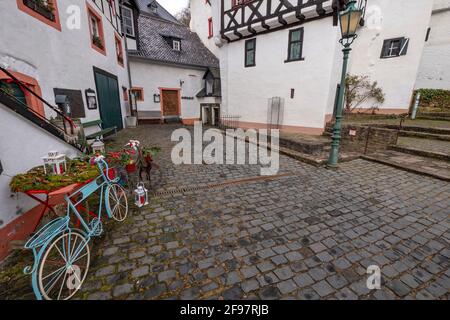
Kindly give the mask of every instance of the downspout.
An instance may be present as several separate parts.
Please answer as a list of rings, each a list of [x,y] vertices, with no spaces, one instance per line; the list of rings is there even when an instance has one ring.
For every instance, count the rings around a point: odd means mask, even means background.
[[[122,17],[122,13],[121,15],[121,23],[122,33],[124,36],[125,48],[127,64],[127,70],[129,85],[128,95],[130,111],[130,115],[134,117],[134,112],[132,95],[131,93],[132,85],[132,81],[130,65],[129,58],[127,40],[127,36],[125,32],[124,31],[124,26]],[[124,0],[120,0],[119,3],[121,10],[124,2]]]

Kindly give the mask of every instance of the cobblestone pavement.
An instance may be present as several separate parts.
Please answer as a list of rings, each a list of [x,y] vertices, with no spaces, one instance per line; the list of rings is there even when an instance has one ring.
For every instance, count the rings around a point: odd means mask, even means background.
[[[450,279],[450,223],[449,219],[450,197],[450,184],[445,182],[397,170],[390,167],[361,160],[345,163],[337,172],[315,167],[281,156],[280,174],[293,173],[270,180],[238,183],[221,187],[206,187],[212,184],[258,176],[259,166],[210,165],[174,166],[168,159],[171,147],[170,136],[173,126],[152,126],[122,132],[116,142],[118,146],[131,137],[163,146],[163,153],[158,161],[161,166],[162,178],[150,205],[142,212],[132,213],[126,223],[117,226],[98,244],[98,256],[79,297],[89,299],[321,299],[346,299],[369,298],[382,299],[409,298],[424,299],[449,299]],[[382,289],[369,291],[366,286],[368,265],[379,265],[382,272]],[[165,193],[161,191],[176,188],[202,186],[207,188],[179,193]]]
[[[161,167],[161,178],[155,181],[150,205],[141,211],[132,211],[126,222],[120,224],[113,221],[111,229],[94,246],[94,257],[89,276],[78,296],[79,299],[438,299],[448,299],[450,287],[450,183],[402,171],[383,165],[362,160],[344,163],[338,172],[308,165],[280,155],[280,175],[268,180],[243,180],[259,176],[259,165],[173,165],[169,160],[171,148],[170,135],[175,126],[147,126],[121,132],[110,146],[119,146],[132,137],[144,143],[157,143],[164,148],[157,160]],[[368,290],[366,268],[371,265],[381,266],[382,282],[380,290]],[[182,187],[187,188],[182,192],[175,191]]]

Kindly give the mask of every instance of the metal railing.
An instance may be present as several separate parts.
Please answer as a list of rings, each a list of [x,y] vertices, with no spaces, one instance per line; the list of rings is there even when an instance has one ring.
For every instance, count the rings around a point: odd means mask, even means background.
[[[239,128],[240,121],[241,117],[240,115],[233,115],[221,114],[219,119],[219,123],[218,125],[220,129],[232,129]]]
[[[19,84],[21,89],[26,91],[35,97],[62,118],[63,124],[63,129],[66,134],[73,135],[76,128],[76,126],[71,118],[66,115],[60,111],[57,107],[53,106],[32,90],[25,85],[22,85],[22,82],[18,79],[6,69],[0,66],[0,71],[4,72],[7,76],[11,78],[15,83]],[[36,115],[41,119],[45,120],[47,123],[51,123],[54,126],[56,125],[52,123],[43,115],[41,115],[26,106],[28,110]],[[67,130],[67,122],[69,125],[70,132]]]

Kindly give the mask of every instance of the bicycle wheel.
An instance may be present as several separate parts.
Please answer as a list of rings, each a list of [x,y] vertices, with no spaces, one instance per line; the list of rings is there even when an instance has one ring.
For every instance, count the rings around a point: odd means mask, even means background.
[[[80,233],[76,231],[69,231],[58,236],[48,246],[41,260],[38,272],[38,285],[42,295],[45,300],[67,300],[73,297],[81,287],[88,273],[90,262],[90,250],[87,239]]]
[[[108,187],[106,193],[106,199],[105,204],[109,214],[111,215],[114,220],[121,222],[125,220],[127,216],[128,210],[128,203],[126,191],[118,184],[113,184]]]

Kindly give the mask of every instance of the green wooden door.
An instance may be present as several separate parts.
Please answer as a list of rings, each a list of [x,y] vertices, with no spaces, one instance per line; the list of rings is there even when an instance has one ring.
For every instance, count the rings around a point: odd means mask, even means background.
[[[105,72],[101,70],[95,68],[94,71],[97,93],[98,101],[100,112],[100,117],[103,122],[102,126],[105,128],[117,127],[117,131],[123,129],[123,125],[121,108],[118,82],[116,77]]]

